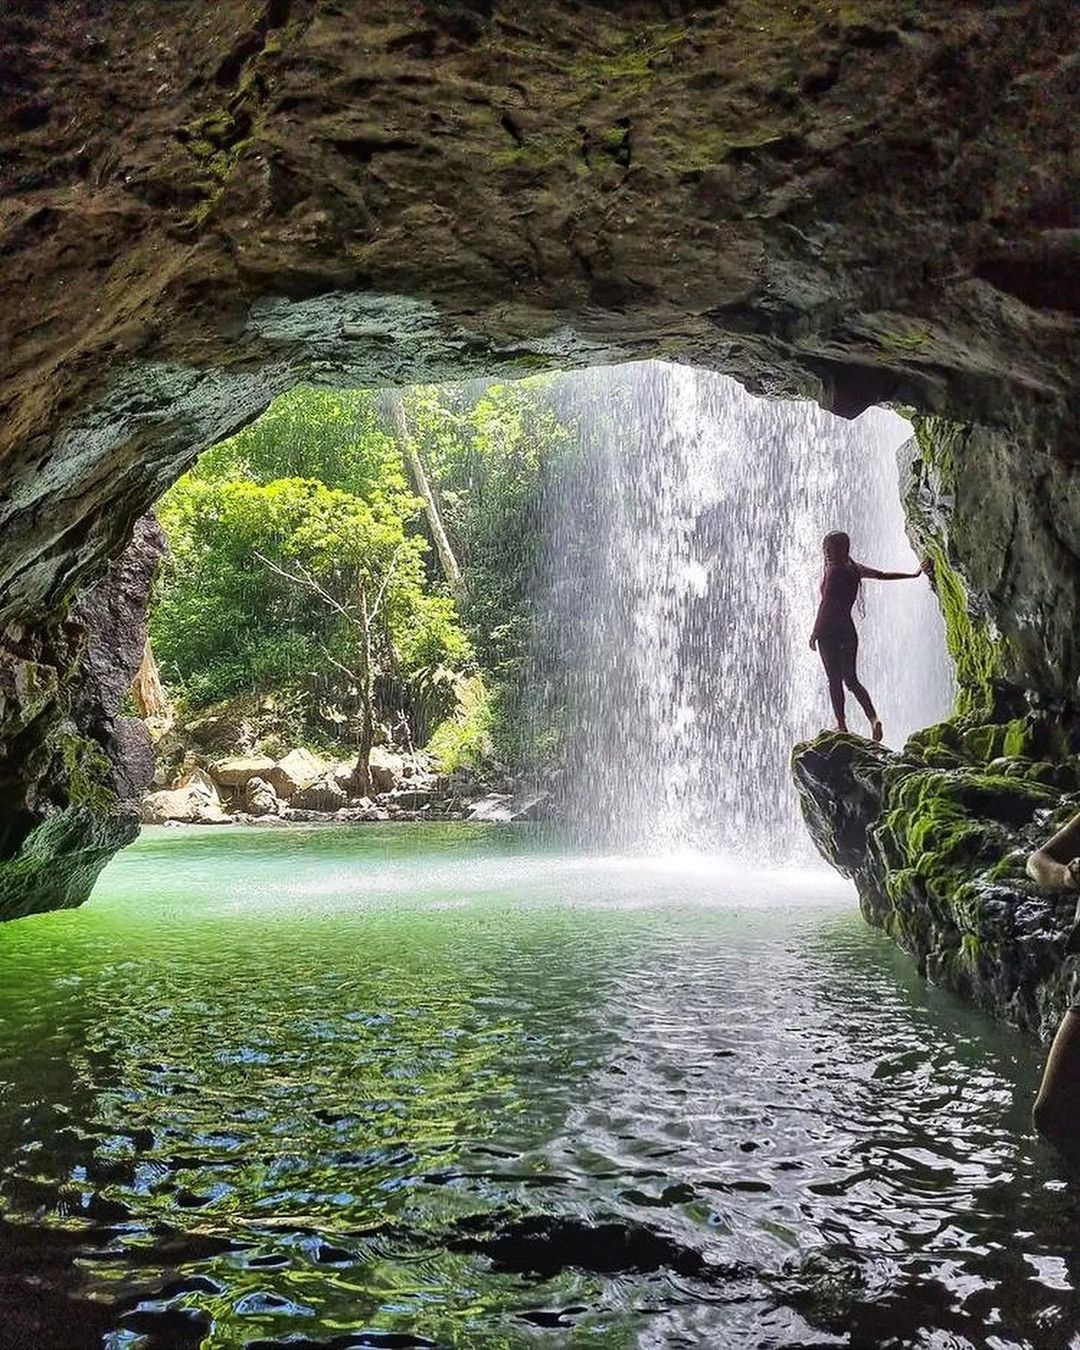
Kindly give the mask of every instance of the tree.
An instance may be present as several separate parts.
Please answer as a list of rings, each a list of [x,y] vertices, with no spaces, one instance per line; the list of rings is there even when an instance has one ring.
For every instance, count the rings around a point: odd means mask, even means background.
[[[380,673],[408,675],[434,661],[461,668],[471,660],[471,649],[459,626],[452,599],[432,589],[425,567],[426,539],[408,530],[420,510],[418,499],[400,492],[373,494],[373,503],[311,479],[279,479],[263,484],[188,475],[171,490],[159,511],[172,543],[152,621],[153,639],[166,672],[174,671],[186,685],[189,703],[195,706],[243,691],[288,688],[328,667],[349,672],[350,684],[337,683],[341,694],[354,693],[361,703],[362,737],[371,734],[370,686]],[[311,604],[315,584],[336,603]],[[357,620],[366,635],[363,661],[357,650]]]
[[[171,724],[173,712],[171,704],[161,679],[149,636],[147,636],[140,665],[131,687],[131,694],[137,708],[139,717]]]
[[[367,570],[358,567],[352,580],[351,598],[335,595],[297,560],[284,568],[261,554],[256,555],[274,573],[300,587],[315,598],[332,613],[340,617],[355,634],[356,646],[352,667],[341,662],[328,651],[324,653],[329,661],[347,677],[356,681],[361,705],[361,727],[358,744],[358,756],[353,775],[354,784],[365,797],[371,793],[370,754],[374,742],[375,716],[373,688],[373,633],[393,573],[399,549],[394,551],[373,601],[369,599]]]
[[[428,523],[444,575],[454,598],[460,605],[466,596],[464,578],[443,523],[435,495],[426,472],[418,443],[410,433],[400,392],[395,390],[390,393],[388,401],[390,416],[403,456],[409,468],[415,489],[423,500]]]

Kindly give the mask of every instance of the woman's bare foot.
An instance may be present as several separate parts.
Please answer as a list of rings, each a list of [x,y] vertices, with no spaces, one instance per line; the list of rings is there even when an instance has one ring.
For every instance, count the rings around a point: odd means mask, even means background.
[[[871,723],[871,737],[874,742],[879,743],[883,740],[883,728],[880,718],[874,718]]]

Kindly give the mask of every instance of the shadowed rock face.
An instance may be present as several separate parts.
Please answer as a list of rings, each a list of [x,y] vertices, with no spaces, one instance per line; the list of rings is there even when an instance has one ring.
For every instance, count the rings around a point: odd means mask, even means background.
[[[65,620],[32,628],[11,624],[0,640],[0,867],[0,919],[78,905],[87,898],[100,870],[116,850],[131,841],[137,832],[138,801],[153,775],[154,759],[148,732],[140,720],[121,716],[122,704],[143,656],[149,590],[166,542],[153,516],[138,520],[132,540],[99,580],[82,593]]]
[[[336,386],[395,383],[657,356],[696,360],[768,392],[806,394],[847,415],[886,400],[985,429],[961,446],[939,536],[948,559],[1011,645],[1004,679],[1066,701],[1076,694],[1075,628],[1046,612],[1055,599],[1075,607],[1077,340],[1076,6],[1064,0],[1019,6],[937,0],[721,4],[392,0],[363,8],[293,0],[176,0],[153,6],[133,0],[44,1],[0,15],[0,288],[0,411],[0,621],[12,636],[0,673],[10,684],[30,661],[43,709],[69,683],[76,652],[60,622],[73,593],[121,549],[138,517],[201,449],[258,414],[273,395],[302,379]],[[5,716],[0,749],[28,801],[47,778],[59,801],[62,756],[25,751],[25,730]],[[1010,545],[986,557],[978,516],[992,494],[995,530],[1010,491],[1023,497]],[[35,808],[9,823],[1,857],[42,818]],[[1012,620],[1034,585],[1041,600],[1019,628]]]
[[[55,2],[0,19],[8,99],[0,144],[5,193],[0,254],[4,497],[0,512],[0,603],[4,613],[57,604],[71,581],[94,566],[198,450],[257,413],[274,393],[303,377],[327,383],[391,382],[659,354],[699,360],[766,390],[806,393],[847,414],[886,400],[1014,431],[1025,443],[1051,443],[1077,406],[1075,84],[1070,37],[1080,20],[1068,2],[989,8],[981,3],[760,4],[437,3],[391,0],[360,10],[303,0],[82,4]]]

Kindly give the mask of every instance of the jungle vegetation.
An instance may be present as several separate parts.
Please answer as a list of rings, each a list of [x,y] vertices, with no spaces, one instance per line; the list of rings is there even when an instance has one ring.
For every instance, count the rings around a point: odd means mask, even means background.
[[[380,735],[408,748],[430,747],[447,769],[521,761],[524,752],[522,689],[535,630],[530,594],[541,539],[540,520],[545,486],[573,439],[573,428],[558,418],[543,395],[547,376],[517,382],[412,388],[404,391],[331,391],[301,386],[276,400],[262,417],[210,450],[160,501],[156,512],[168,536],[169,553],[158,578],[150,640],[167,692],[186,716],[255,694],[272,700],[295,742],[321,749],[366,749]]]

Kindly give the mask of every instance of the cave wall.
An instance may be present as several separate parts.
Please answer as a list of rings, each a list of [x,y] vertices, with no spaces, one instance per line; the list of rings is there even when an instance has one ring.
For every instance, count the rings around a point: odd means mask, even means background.
[[[693,361],[732,374],[760,392],[809,396],[847,416],[884,401],[962,425],[948,473],[925,467],[940,546],[976,611],[1008,639],[1004,685],[1060,702],[1075,699],[1076,419],[1080,382],[1075,49],[1080,12],[1065,0],[1026,4],[941,0],[650,2],[389,0],[366,6],[299,0],[33,0],[0,14],[0,346],[0,628],[7,633],[0,675],[12,687],[34,669],[37,728],[59,725],[80,657],[64,626],[71,601],[123,547],[139,517],[202,448],[256,416],[274,395],[298,381],[369,386],[650,357]],[[13,854],[78,786],[54,737],[30,748],[11,699],[0,722],[0,754],[29,806],[9,818],[0,857]]]
[[[0,920],[81,904],[88,897],[99,872],[112,855],[137,835],[140,797],[153,777],[154,755],[148,731],[140,719],[124,715],[125,699],[144,652],[150,587],[167,543],[153,516],[138,519],[128,545],[97,580],[84,589],[63,618],[32,625],[9,624],[0,641]]]

